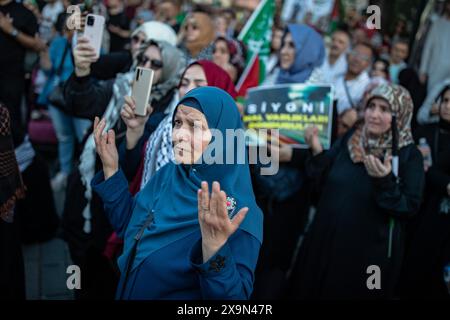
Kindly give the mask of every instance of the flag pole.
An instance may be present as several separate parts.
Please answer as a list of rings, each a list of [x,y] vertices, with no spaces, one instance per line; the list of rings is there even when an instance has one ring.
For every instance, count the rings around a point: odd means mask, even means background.
[[[391,128],[392,132],[392,171],[396,178],[396,181],[398,181],[399,169],[399,165],[398,142],[398,136],[397,119],[397,115],[393,113],[392,118]],[[390,217],[389,222],[389,237],[388,254],[388,258],[391,258],[392,252],[393,237],[393,233],[395,225],[395,221],[393,217]]]

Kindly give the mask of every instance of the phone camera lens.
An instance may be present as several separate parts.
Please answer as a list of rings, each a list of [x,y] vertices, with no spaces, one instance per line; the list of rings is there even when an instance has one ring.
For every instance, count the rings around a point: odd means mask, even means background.
[[[87,21],[87,25],[89,26],[93,26],[94,24],[94,17],[90,16],[88,16]]]

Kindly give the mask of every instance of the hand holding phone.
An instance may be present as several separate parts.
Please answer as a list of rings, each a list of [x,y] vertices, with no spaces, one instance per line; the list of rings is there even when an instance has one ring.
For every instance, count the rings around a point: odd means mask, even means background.
[[[127,131],[130,130],[134,132],[138,132],[142,133],[144,129],[146,123],[149,117],[153,110],[151,106],[147,105],[146,116],[140,116],[135,114],[136,105],[134,99],[129,96],[124,96],[124,104],[121,111],[121,117],[127,127]]]
[[[132,91],[132,97],[135,102],[135,108],[134,112],[136,115],[145,116],[147,107],[149,100],[153,79],[154,71],[150,69],[141,67],[137,67],[135,73],[135,77],[133,82]]]
[[[97,61],[98,57],[95,51],[90,44],[89,40],[84,37],[77,38],[77,42],[73,50],[74,63],[75,69],[75,74],[79,77],[86,76],[90,74],[90,68],[91,64]]]

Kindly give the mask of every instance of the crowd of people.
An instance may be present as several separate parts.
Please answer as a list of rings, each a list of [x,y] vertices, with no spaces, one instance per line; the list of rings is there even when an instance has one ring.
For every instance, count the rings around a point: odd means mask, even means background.
[[[450,41],[450,1],[446,1],[442,16],[435,20],[426,40],[419,69],[408,63],[411,44],[401,19],[393,33],[367,29],[364,16],[352,12],[328,35],[312,24],[281,20],[282,1],[277,1],[270,52],[261,86],[302,83],[332,85],[334,99],[332,147],[325,151],[314,126],[305,130],[306,149],[296,149],[287,144],[271,141],[268,152],[281,164],[275,176],[261,176],[259,163],[209,164],[198,163],[213,147],[211,132],[243,129],[244,106],[238,99],[237,85],[248,63],[248,49],[238,36],[250,13],[239,18],[233,10],[175,0],[44,0],[0,0],[0,298],[26,298],[21,243],[41,242],[58,235],[67,242],[73,263],[82,269],[81,290],[75,290],[76,299],[373,299],[450,298],[443,271],[450,266]],[[88,12],[103,15],[106,20],[100,56],[73,24],[69,6],[78,5],[84,18]],[[154,70],[150,99],[144,116],[135,115],[136,102],[130,95],[137,66]],[[368,288],[369,266],[377,266],[382,274],[379,287]],[[50,176],[48,146],[56,150],[57,170]],[[56,213],[53,194],[65,193],[63,213]],[[238,153],[223,146],[214,152],[233,157]]]

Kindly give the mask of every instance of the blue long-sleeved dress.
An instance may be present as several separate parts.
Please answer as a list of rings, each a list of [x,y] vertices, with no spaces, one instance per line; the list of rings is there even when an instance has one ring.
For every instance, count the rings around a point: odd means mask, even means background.
[[[124,274],[121,275],[116,297],[126,299],[248,299],[252,293],[254,274],[260,247],[260,242],[252,235],[241,229],[237,230],[214,256],[204,263],[202,256],[200,226],[196,231],[174,242],[151,253],[141,264],[131,271],[126,284],[124,284]],[[129,225],[132,215],[142,215],[147,216],[148,212],[141,212],[135,205],[135,200],[129,192],[127,181],[123,172],[120,170],[108,179],[104,180],[103,172],[99,172],[92,181],[93,190],[98,193],[104,203],[106,213],[112,225],[119,237],[125,237],[127,227],[137,227]],[[135,240],[124,238],[125,242]]]

